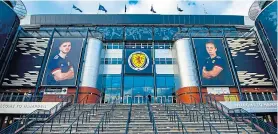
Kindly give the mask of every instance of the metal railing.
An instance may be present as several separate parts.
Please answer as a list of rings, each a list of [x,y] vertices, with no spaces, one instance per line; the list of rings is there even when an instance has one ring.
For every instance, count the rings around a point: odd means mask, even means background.
[[[197,114],[195,115],[193,111],[193,121],[195,122],[199,122],[199,116],[201,116],[202,122],[203,130],[206,130],[205,123],[206,122],[208,123],[210,132],[212,134],[213,129],[215,133],[220,134],[220,133],[209,121],[205,118],[205,114],[204,116],[203,113],[200,112],[200,106],[200,104],[203,104],[201,103],[200,102],[198,106],[197,105],[197,101],[196,98],[192,98],[193,97],[192,95],[190,99],[192,100],[193,99],[194,101],[194,107],[197,107],[198,107],[198,108],[199,110],[198,110],[194,112],[199,112],[199,114],[195,113]],[[193,110],[186,105],[187,104],[181,103],[183,109],[183,111],[185,106],[185,110],[188,110],[190,115],[190,122],[191,120],[191,113]],[[211,120],[211,116],[209,114],[209,116]],[[196,116],[196,120],[195,121],[195,116]]]
[[[216,99],[209,95],[206,96],[207,103],[213,107],[221,112],[226,117],[232,117],[237,121],[243,121],[247,123],[255,129],[262,132],[263,133],[277,134],[277,128],[271,125],[266,123],[260,119],[258,118],[254,115],[248,112],[241,108],[234,109],[230,109],[216,100]],[[261,128],[262,130],[259,129]]]
[[[113,102],[112,106],[110,110],[105,112],[98,125],[94,131],[94,134],[99,134],[100,128],[103,133],[104,128],[104,125],[110,122],[111,115],[113,115],[114,110],[116,106],[116,98]]]
[[[220,115],[223,115],[224,119],[225,118],[224,122],[226,122],[228,129],[229,130],[230,130],[230,126],[231,124],[235,124],[236,126],[236,130],[238,134],[241,133],[239,130],[240,129],[244,131],[244,133],[251,134],[251,133],[244,128],[242,127],[230,117],[225,115],[222,114],[224,113],[222,113],[217,109],[216,108],[217,112],[218,118],[220,122],[221,122],[223,118],[222,119]],[[209,118],[210,122],[213,114],[213,120],[216,121],[217,121],[217,117],[216,119],[215,114],[216,113],[212,112],[213,113],[211,116],[211,112],[203,103],[199,103],[199,110],[202,110],[204,113],[206,117],[206,113],[208,113]],[[192,96],[190,97],[193,98],[195,101],[196,99],[196,98]],[[232,122],[230,125],[229,121]]]
[[[94,105],[92,105],[92,107],[88,110],[86,110],[82,109],[82,111],[70,125],[63,133],[68,133],[66,132],[72,133],[74,127],[75,127],[75,132],[79,131],[78,130],[79,122],[80,120],[83,125],[84,121],[87,122],[91,122],[91,117],[89,116],[94,115],[96,114],[94,113],[96,113],[98,109],[96,108],[100,106],[101,98],[100,96]],[[66,113],[70,114],[68,116],[68,122],[70,121],[71,115],[71,110]],[[86,100],[84,99],[86,96],[81,100]],[[73,126],[75,124],[76,122],[76,126]],[[60,119],[59,122],[60,124]],[[82,108],[84,108],[83,106]],[[65,115],[66,117],[66,114]],[[74,115],[75,117],[75,114]],[[64,121],[65,123],[65,120]]]
[[[152,124],[153,130],[155,134],[158,134],[156,125],[154,116],[152,110],[151,110],[149,101],[147,101],[147,105],[150,119],[150,121]]]
[[[266,123],[262,120],[258,119],[255,115],[251,114],[245,110],[241,108],[237,108],[235,109],[231,109],[229,110],[230,115],[232,115],[236,121],[240,121],[247,122],[249,121],[252,122],[252,127],[255,128],[257,127],[254,125],[257,125],[264,129],[264,132],[263,133],[277,134],[277,128],[276,128],[273,126]]]
[[[170,119],[170,121],[173,121],[177,122],[178,128],[179,132],[180,130],[180,128],[181,126],[182,134],[186,133],[184,134],[188,134],[188,132],[186,128],[185,127],[185,126],[179,116],[175,110],[170,110],[166,103],[164,103],[164,107],[166,111],[168,116]]]
[[[60,102],[54,106],[49,110],[46,110],[38,109],[29,114],[17,121],[13,123],[6,128],[1,131],[0,130],[0,134],[5,134],[9,133],[9,134],[22,132],[23,131],[30,125],[34,124],[36,122],[40,121],[44,121],[50,118],[51,118],[57,114],[61,110],[65,107],[72,103],[73,99],[73,96],[71,95],[63,98],[61,102]]]
[[[129,112],[128,113],[128,117],[126,125],[125,134],[128,134],[129,129],[129,125],[131,118],[132,106],[132,102],[134,101],[131,101],[130,106]]]
[[[88,99],[89,95],[86,95],[86,96],[82,98],[79,102],[78,101],[76,105],[75,103],[75,106],[73,108],[73,113],[75,117],[76,111],[76,110],[80,111],[80,109],[83,109],[85,105],[86,104],[87,104]]]
[[[37,133],[35,132],[40,131],[42,134],[44,132],[44,128],[46,124],[47,123],[51,122],[51,128],[52,130],[53,122],[54,118],[59,114],[61,115],[61,111],[63,111],[65,107],[64,105],[64,107],[60,107],[59,112],[56,112],[50,116],[47,120],[44,121],[42,125],[33,131],[32,134]],[[70,103],[67,103],[67,107],[68,105],[73,103],[74,96],[72,95],[70,95]],[[54,109],[58,109],[58,105],[56,108],[52,108]],[[35,123],[34,121],[33,125]],[[63,106],[63,103],[62,104]]]
[[[41,102],[43,97],[44,96],[37,96],[35,97],[31,95],[5,95],[1,94],[0,97],[0,102]],[[56,97],[55,99],[51,100],[53,102],[57,102],[57,101]]]

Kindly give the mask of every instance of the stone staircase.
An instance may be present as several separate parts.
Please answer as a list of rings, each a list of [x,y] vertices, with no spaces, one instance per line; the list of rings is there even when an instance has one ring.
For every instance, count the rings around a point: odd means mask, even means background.
[[[206,107],[196,107],[193,105],[187,105],[186,104],[187,108],[183,108],[180,104],[167,104],[170,110],[169,114],[165,109],[164,104],[151,104],[150,106],[154,116],[158,133],[161,134],[181,134],[182,132],[181,127],[178,128],[177,122],[170,119],[170,115],[172,111],[176,111],[178,115],[182,121],[187,131],[191,134],[200,133],[204,134],[211,133],[217,133],[212,129],[210,130],[209,123],[214,127],[221,133],[230,134],[237,134],[236,124],[235,122],[227,120],[224,116],[215,109],[207,105],[202,105]],[[98,108],[97,112],[89,114],[83,111],[88,111],[92,109],[93,104],[87,104],[79,110],[76,110],[74,116],[74,105],[68,107],[59,114],[54,118],[53,123],[49,122],[44,125],[43,132],[45,134],[59,134],[63,133],[72,123],[72,129],[71,133],[80,134],[93,134],[105,112],[110,111],[112,104],[101,104]],[[133,104],[132,109],[131,116],[131,120],[129,126],[129,134],[154,134],[152,123],[150,121],[147,104]],[[129,104],[117,104],[114,110],[110,115],[109,121],[103,124],[103,132],[101,127],[99,133],[106,134],[124,134],[126,129],[126,125],[128,118],[128,114],[130,106]],[[258,134],[260,133],[243,122],[236,122],[240,127],[238,129],[239,133],[246,133],[241,127],[253,134]],[[31,126],[26,129],[22,134],[32,134],[34,130],[40,127],[44,123],[37,122]],[[41,128],[35,133],[40,134],[42,129]],[[201,118],[208,120],[203,122]],[[77,120],[79,117],[78,126],[77,128]],[[68,130],[66,133],[70,133]],[[80,114],[83,112],[85,114]]]
[[[163,104],[151,104],[152,110],[154,114],[157,128],[158,129],[158,133],[161,134],[159,133],[167,134],[171,133],[172,134],[179,134],[183,132],[180,130],[175,122],[171,122],[169,117],[167,113],[167,110],[166,112]]]
[[[51,122],[46,123],[43,128],[43,134],[48,134],[52,133],[52,134],[56,133],[59,134],[64,133],[73,122],[72,129],[72,133],[84,133],[93,132],[102,117],[106,111],[109,111],[112,105],[113,104],[101,104],[100,106],[95,113],[81,115],[79,118],[78,124],[78,128],[76,127],[77,125],[77,121],[73,123],[77,118],[83,111],[88,111],[92,109],[93,104],[85,104],[84,107],[79,110],[78,109],[74,110],[74,105],[69,106],[54,118],[53,123]],[[23,132],[21,133],[26,134],[31,134],[40,127],[43,123],[38,122],[29,127]],[[37,134],[41,134],[42,128],[40,128],[39,131],[34,132]],[[87,115],[87,119],[86,117],[85,115]],[[83,122],[82,124],[82,120],[83,118]],[[51,127],[52,124],[52,129]]]
[[[172,105],[168,105],[169,109],[176,110],[176,111],[183,122],[184,125],[189,133],[201,133],[205,134],[210,133],[210,127],[209,123],[214,127],[221,133],[230,134],[238,134],[236,124],[239,126],[238,129],[239,133],[247,133],[247,132],[243,130],[243,128],[249,132],[253,134],[261,134],[257,130],[253,129],[249,126],[243,122],[238,122],[230,121],[227,119],[220,113],[214,108],[209,106],[210,105],[204,105],[205,107],[201,106],[187,105],[188,109],[184,108],[184,110],[180,104],[170,104]],[[216,133],[216,132],[212,127],[211,131],[212,133]],[[203,120],[208,120],[206,121],[202,122],[202,116],[203,114]],[[203,123],[205,127],[205,129],[204,130]]]

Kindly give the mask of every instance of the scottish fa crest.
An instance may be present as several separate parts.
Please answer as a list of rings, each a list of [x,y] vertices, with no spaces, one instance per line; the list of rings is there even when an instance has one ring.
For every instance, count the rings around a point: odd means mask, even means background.
[[[149,58],[147,54],[141,51],[138,51],[131,53],[128,58],[128,63],[130,67],[134,70],[139,71],[144,70],[147,66],[148,68],[149,62]]]

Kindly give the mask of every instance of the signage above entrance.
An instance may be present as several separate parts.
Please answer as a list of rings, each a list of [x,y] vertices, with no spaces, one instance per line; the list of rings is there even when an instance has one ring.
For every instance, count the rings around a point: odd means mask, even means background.
[[[230,109],[241,108],[242,108],[247,111],[251,113],[264,113],[277,112],[277,101],[248,101],[232,102],[225,102],[221,101],[220,103],[221,103]]]
[[[152,72],[152,61],[151,50],[144,50],[128,49],[130,50],[126,50],[126,54],[125,59],[126,59],[126,63],[128,63],[129,64],[125,64],[125,73],[128,74],[151,74]]]
[[[32,112],[37,109],[49,110],[53,107],[59,103],[60,102],[0,102],[0,113],[3,114],[28,114]]]

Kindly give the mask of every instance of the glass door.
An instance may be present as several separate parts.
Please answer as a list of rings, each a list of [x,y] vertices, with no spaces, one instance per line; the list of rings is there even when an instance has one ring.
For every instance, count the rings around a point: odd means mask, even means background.
[[[105,93],[104,102],[107,103],[111,103],[116,99],[120,99],[120,90],[121,92],[120,88],[105,88]]]
[[[151,102],[154,102],[154,99],[153,76],[125,76],[124,81],[124,96],[128,95],[133,96],[133,103],[139,103],[137,104],[147,103],[148,99],[148,95],[152,96],[151,97]]]

